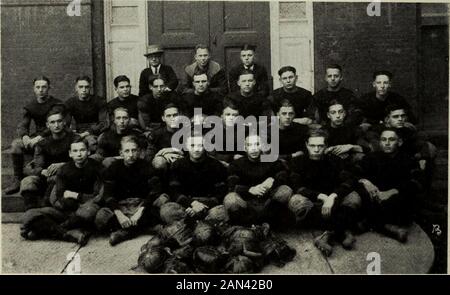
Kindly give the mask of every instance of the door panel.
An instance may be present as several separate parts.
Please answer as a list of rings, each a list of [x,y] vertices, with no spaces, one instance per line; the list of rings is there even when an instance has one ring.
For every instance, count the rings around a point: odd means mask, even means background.
[[[148,1],[149,44],[157,43],[162,45],[165,49],[164,62],[172,66],[180,80],[184,80],[184,67],[193,61],[193,50],[196,44],[201,43],[210,46],[212,59],[229,68],[234,65],[239,63],[239,48],[245,43],[251,43],[257,45],[258,60],[270,71],[270,45],[269,6],[268,2],[222,2],[214,1],[210,2],[202,1]]]

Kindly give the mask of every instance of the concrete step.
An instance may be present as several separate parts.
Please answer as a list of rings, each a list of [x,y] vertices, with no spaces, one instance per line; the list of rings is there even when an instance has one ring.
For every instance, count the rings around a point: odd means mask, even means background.
[[[13,212],[23,212],[24,210],[24,202],[22,196],[18,193],[11,195],[5,195],[2,191],[2,199],[1,201],[2,213]]]
[[[23,212],[10,212],[6,213],[2,213],[1,216],[1,223],[6,224],[21,224],[22,222]]]

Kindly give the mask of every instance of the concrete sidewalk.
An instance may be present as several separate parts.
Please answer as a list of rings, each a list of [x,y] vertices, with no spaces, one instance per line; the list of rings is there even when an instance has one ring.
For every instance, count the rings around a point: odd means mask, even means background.
[[[297,254],[293,261],[281,268],[271,265],[265,267],[261,273],[273,274],[366,274],[368,265],[373,261],[368,254],[372,252],[378,253],[381,259],[380,264],[382,274],[392,273],[417,274],[427,273],[431,268],[434,258],[434,252],[431,242],[419,226],[413,225],[410,230],[409,241],[405,244],[401,244],[394,240],[371,232],[358,236],[354,251],[346,251],[340,246],[336,246],[332,255],[326,259],[313,244],[313,238],[317,233],[294,230],[288,233],[280,234],[289,244],[297,250]],[[120,244],[114,247],[110,246],[106,237],[92,237],[87,245],[83,247],[67,242],[55,241],[26,241],[19,234],[20,224],[2,224],[2,273],[9,273],[35,274],[39,273],[52,274],[66,273],[70,258],[79,253],[81,274],[138,274],[133,269],[137,264],[139,248],[150,238],[149,234]]]

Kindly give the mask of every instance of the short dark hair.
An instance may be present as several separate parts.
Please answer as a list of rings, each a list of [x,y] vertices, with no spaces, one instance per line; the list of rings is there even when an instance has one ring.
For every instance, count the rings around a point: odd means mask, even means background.
[[[132,143],[136,144],[137,147],[140,148],[140,145],[138,140],[136,136],[132,135],[128,135],[123,137],[120,142],[121,148],[122,149],[124,144],[127,143]]]
[[[50,81],[48,77],[44,76],[39,76],[33,79],[33,85],[34,85],[36,81],[46,81],[49,86],[50,86]]]
[[[323,129],[311,129],[308,131],[308,135],[306,139],[307,143],[309,139],[309,138],[316,137],[323,137],[326,144],[327,144],[328,139],[329,135],[327,131]]]
[[[130,83],[130,79],[125,75],[120,75],[116,77],[115,76],[113,83],[115,87],[118,87],[119,83],[122,82],[126,82]]]
[[[287,99],[284,99],[281,101],[277,104],[276,103],[275,109],[276,107],[276,112],[279,112],[282,107],[290,107],[294,109],[294,113],[295,112],[295,108],[293,104]]]
[[[382,133],[388,131],[394,132],[397,136],[398,138],[402,138],[401,137],[398,131],[399,130],[394,129],[396,128],[388,127],[386,127],[380,130],[382,131],[379,134],[379,138],[381,138]]]
[[[346,109],[346,108],[345,104],[341,101],[337,99],[332,99],[327,105],[327,109],[330,109],[328,108],[334,105],[338,105],[338,104],[343,106],[344,109]]]
[[[291,66],[284,66],[279,69],[278,74],[280,76],[284,73],[290,71],[294,73],[295,74],[296,74],[296,70],[295,67]]]
[[[251,44],[245,44],[241,47],[241,51],[251,50],[255,52],[256,50],[256,46]]]
[[[165,85],[166,83],[166,79],[163,75],[159,74],[155,75],[150,75],[148,81],[150,83],[148,84],[153,86],[154,81],[159,79],[163,81]]]
[[[206,71],[197,67],[194,72],[193,76],[206,75],[209,81],[209,78]]]
[[[77,138],[73,140],[72,140],[70,145],[69,150],[71,150],[72,144],[83,143],[87,149],[89,149],[89,145],[88,141],[84,138],[79,137]]]
[[[330,64],[326,66],[326,70],[329,69],[338,69],[341,73],[343,72],[342,67],[338,64]]]
[[[222,113],[224,109],[228,107],[234,110],[240,111],[240,107],[239,106],[233,99],[229,97],[225,97],[222,104]]]
[[[406,112],[404,113],[408,113],[407,107],[403,106],[405,105],[395,104],[391,104],[387,105],[384,111],[384,113],[385,117],[389,116],[391,112],[398,110],[403,110]]]
[[[375,80],[377,76],[382,75],[384,75],[388,77],[390,81],[391,79],[392,81],[393,76],[392,72],[385,70],[378,70],[373,73],[373,80]]]
[[[197,53],[197,50],[200,49],[207,49],[209,53],[210,51],[210,50],[208,46],[204,44],[197,44],[195,47],[194,52]]]
[[[64,104],[60,103],[53,105],[47,113],[46,115],[46,119],[53,115],[59,114],[64,118],[66,114],[66,109]]]
[[[118,107],[114,109],[113,112],[113,118],[115,118],[115,115],[117,111],[119,111],[126,112],[129,117],[129,110],[126,108],[122,107]]]
[[[86,75],[84,75],[76,77],[75,81],[75,85],[78,81],[85,81],[89,83],[90,85],[92,82],[92,81],[90,77]]]
[[[162,109],[162,114],[160,115],[164,115],[164,113],[167,109],[172,108],[176,108],[178,111],[179,113],[180,109],[179,106],[177,104],[173,103],[168,103],[164,105]]]
[[[239,74],[239,76],[250,74],[254,76],[255,74],[252,70],[248,69],[242,69]]]

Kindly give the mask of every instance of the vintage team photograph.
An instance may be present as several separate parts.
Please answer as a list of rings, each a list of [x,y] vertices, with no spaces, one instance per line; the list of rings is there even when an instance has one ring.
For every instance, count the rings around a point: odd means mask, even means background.
[[[292,1],[27,0],[1,0],[1,273],[6,274],[355,274],[447,274],[448,236],[449,3],[363,1],[351,2]],[[178,287],[207,291],[219,286],[193,285],[187,280]]]

